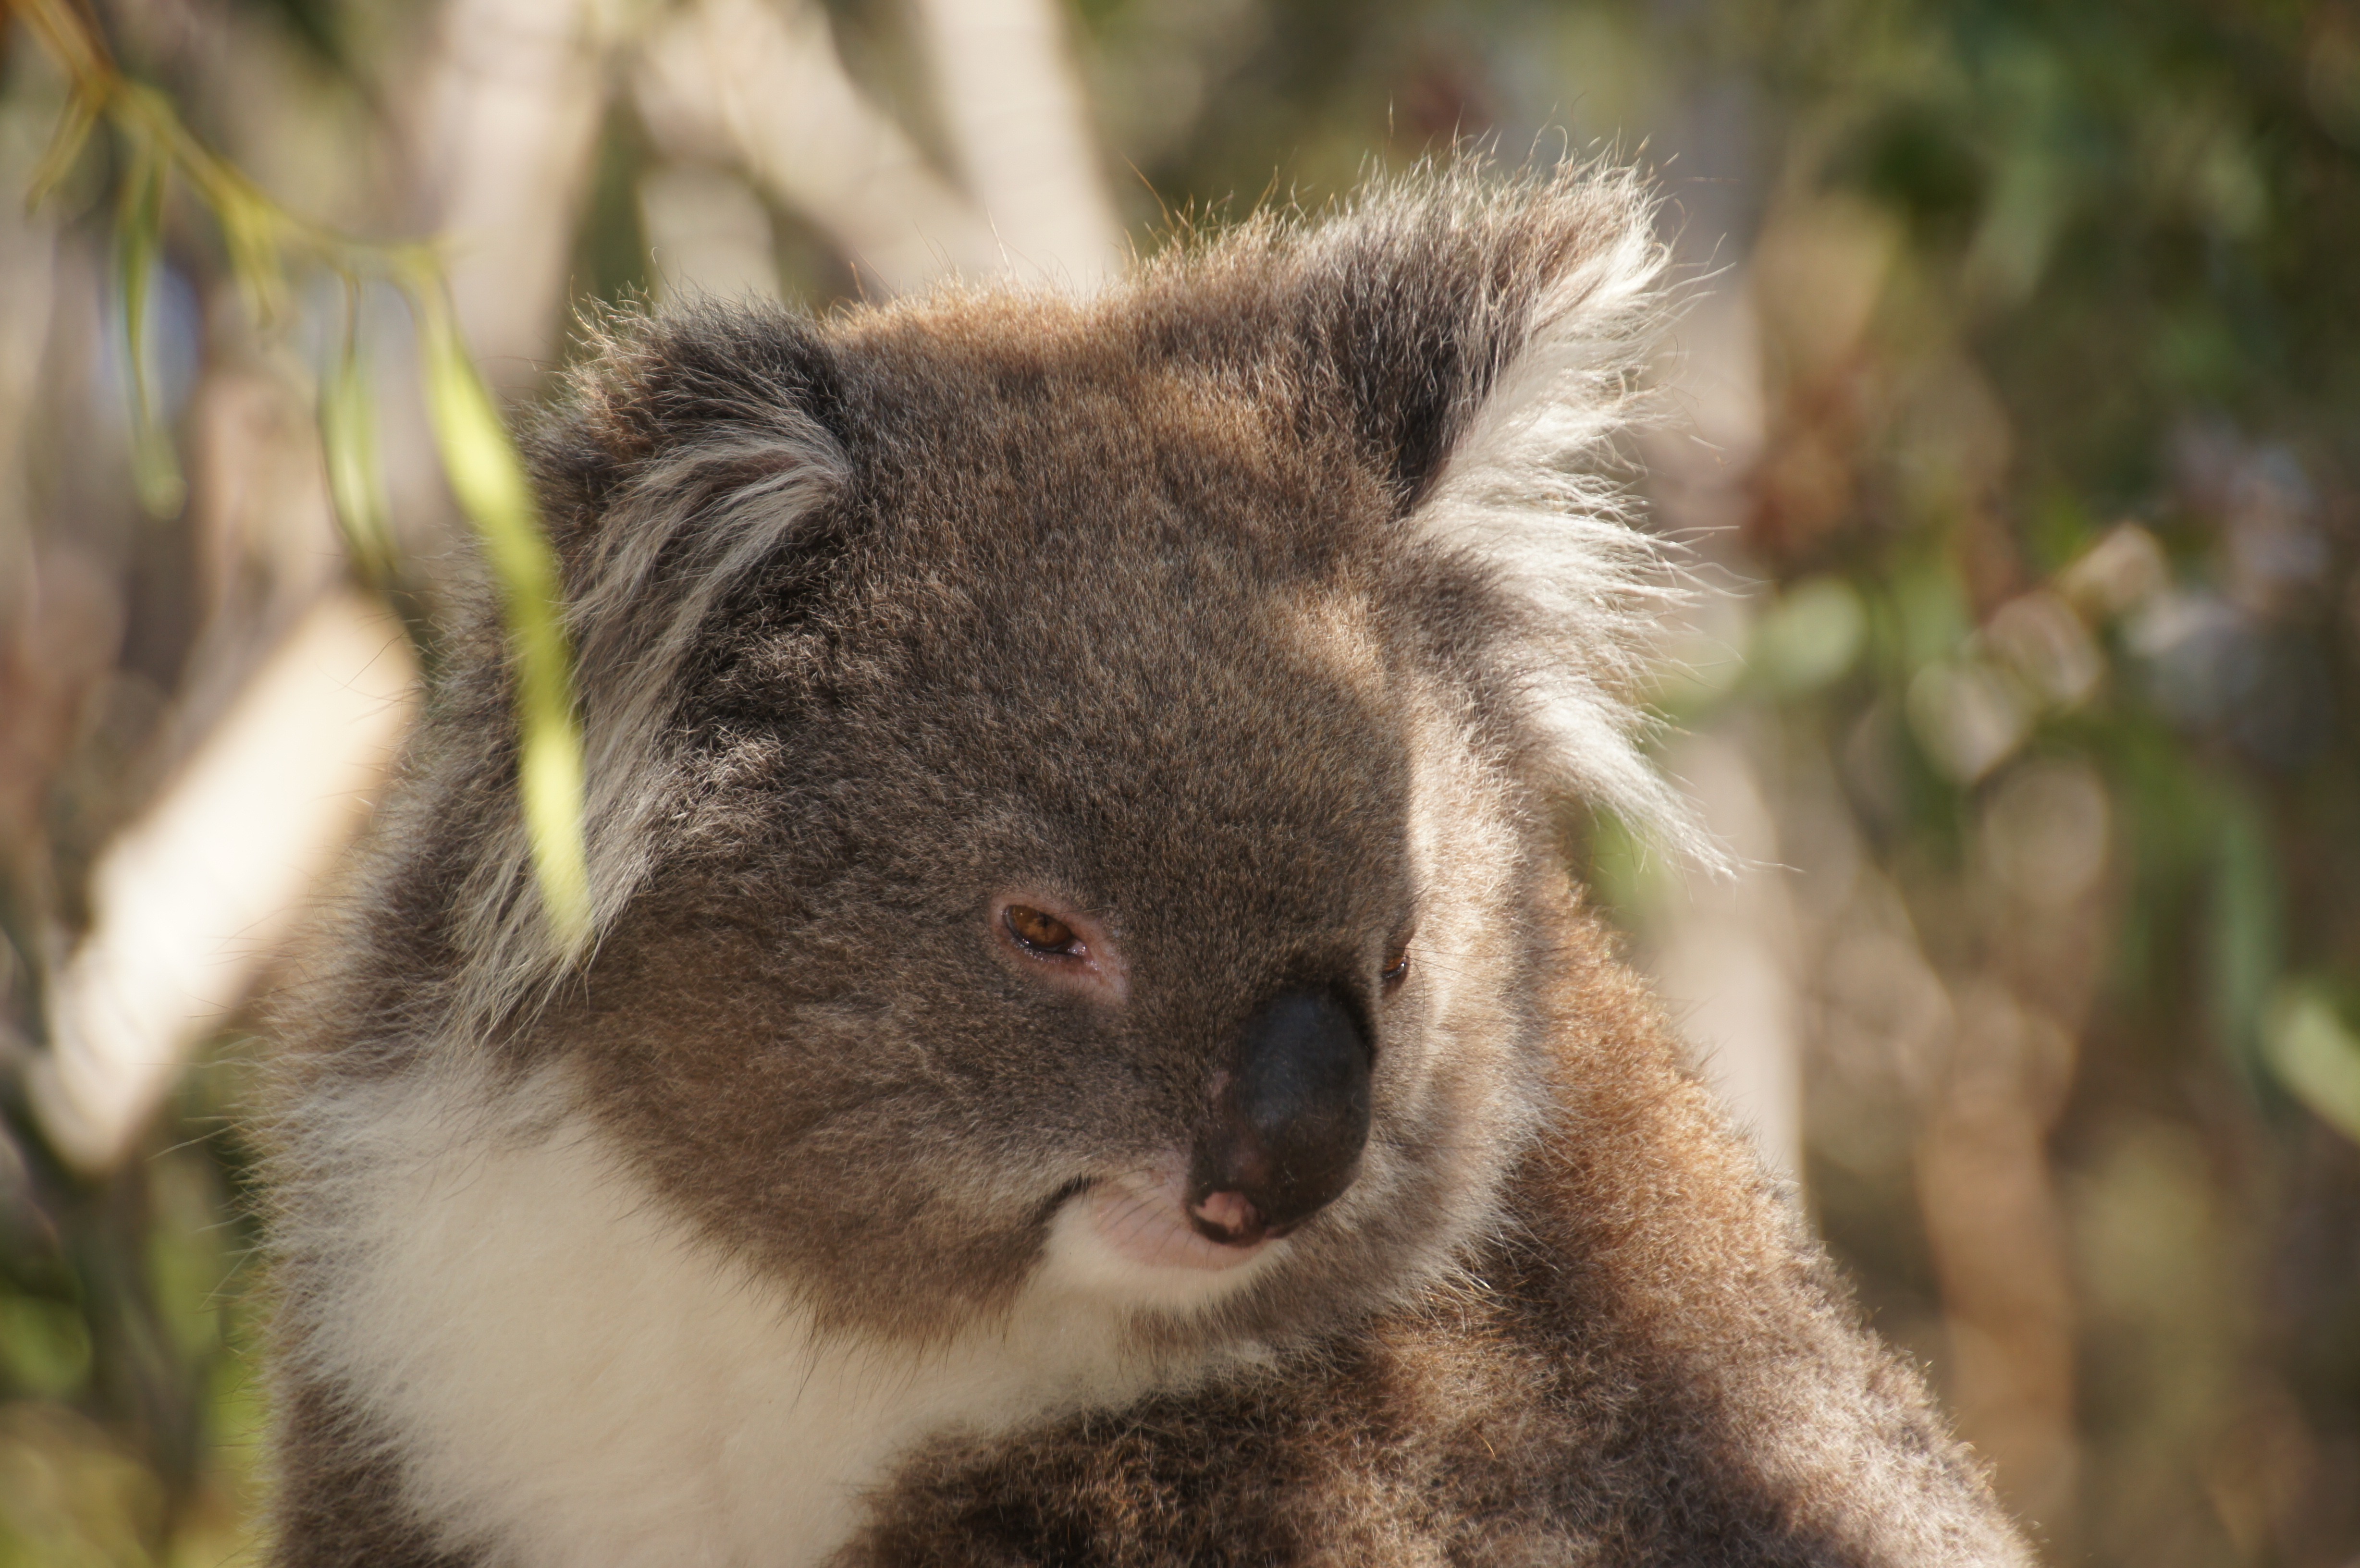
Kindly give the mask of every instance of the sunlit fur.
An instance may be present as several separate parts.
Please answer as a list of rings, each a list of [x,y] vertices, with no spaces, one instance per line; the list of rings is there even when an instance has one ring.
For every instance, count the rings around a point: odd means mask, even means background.
[[[817,321],[770,309],[615,319],[531,441],[544,509],[564,562],[587,737],[593,936],[570,951],[546,934],[517,807],[507,660],[488,603],[459,617],[404,771],[283,1009],[288,1064],[269,1120],[280,1564],[1565,1563],[2017,1563],[2023,1552],[1908,1371],[1869,1338],[1567,883],[1558,833],[1571,794],[1710,855],[1644,757],[1627,688],[1667,578],[1630,510],[1618,454],[1665,270],[1645,188],[1612,169],[1497,177],[1466,162],[1378,184],[1322,222],[1272,215],[1173,249],[1098,298],[963,289]],[[1309,986],[1351,1015],[1370,1047],[1371,1137],[1351,1185],[1298,1228],[1214,1269],[1167,1203],[1244,1022],[1270,997]],[[1043,983],[993,921],[1011,898],[1068,910],[1120,965],[1120,985]]]

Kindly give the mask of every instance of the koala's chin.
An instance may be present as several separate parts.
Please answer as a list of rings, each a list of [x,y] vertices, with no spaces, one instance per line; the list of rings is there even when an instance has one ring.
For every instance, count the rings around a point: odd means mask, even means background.
[[[545,914],[519,799],[511,665],[489,591],[459,604],[418,735],[282,1012],[289,1063],[268,1127],[279,1568],[578,1568],[692,1563],[790,1568],[1196,1568],[1207,1564],[2024,1563],[2026,1552],[1907,1367],[1875,1344],[1569,883],[1559,841],[1568,802],[1613,812],[1673,847],[1706,848],[1644,753],[1631,690],[1670,586],[1615,456],[1663,311],[1665,256],[1644,183],[1611,168],[1495,178],[1470,162],[1379,183],[1320,223],[1273,215],[1186,241],[1096,298],[959,289],[827,318],[713,307],[612,320],[529,441],[574,644],[587,778],[588,940]]]

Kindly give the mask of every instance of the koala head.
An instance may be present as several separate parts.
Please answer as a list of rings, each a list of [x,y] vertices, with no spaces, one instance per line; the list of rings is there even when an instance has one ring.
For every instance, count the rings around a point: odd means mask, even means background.
[[[1656,582],[1605,462],[1662,267],[1641,186],[1595,170],[1491,182],[1463,169],[1379,189],[1322,225],[1264,219],[1147,266],[1133,282],[1094,299],[958,290],[820,321],[774,309],[705,309],[616,322],[532,444],[546,512],[565,560],[588,738],[599,937],[586,954],[543,951],[513,811],[490,830],[455,805],[425,813],[453,912],[438,927],[455,1032],[519,1062],[562,1062],[595,1118],[695,1225],[841,1327],[925,1339],[988,1321],[1042,1283],[1107,1304],[1143,1343],[1273,1340],[1382,1304],[1432,1275],[1477,1227],[1540,1111],[1535,895],[1558,869],[1550,802],[1570,789],[1655,822],[1672,815],[1616,695]],[[495,644],[479,637],[439,702],[448,800],[503,778],[512,746]]]

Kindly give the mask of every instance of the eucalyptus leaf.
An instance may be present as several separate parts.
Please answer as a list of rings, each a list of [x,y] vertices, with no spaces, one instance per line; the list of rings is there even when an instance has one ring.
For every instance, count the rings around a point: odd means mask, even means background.
[[[366,577],[377,583],[391,580],[396,553],[390,526],[390,507],[383,473],[375,400],[355,332],[348,330],[344,345],[321,382],[318,412],[331,496],[349,551]]]
[[[2278,1080],[2309,1108],[2348,1138],[2360,1143],[2360,1036],[2348,1025],[2333,1003],[2318,988],[2289,985],[2277,998],[2263,1037],[2264,1056]]]
[[[161,419],[148,366],[148,320],[161,233],[167,170],[154,146],[134,136],[131,169],[125,182],[116,235],[126,376],[130,397],[134,480],[142,505],[156,517],[170,517],[179,512],[186,493],[172,440]]]
[[[102,105],[93,94],[78,92],[68,101],[27,190],[26,209],[29,212],[38,207],[71,172],[98,121]]]
[[[2263,815],[2252,802],[2236,797],[2227,800],[2215,839],[2205,956],[2209,996],[2214,1029],[2240,1073],[2250,1076],[2256,1056],[2267,1047],[2265,1013],[2284,964],[2283,890]]]
[[[544,907],[552,927],[570,950],[588,939],[590,909],[584,824],[585,788],[582,734],[574,699],[570,642],[563,623],[559,561],[543,530],[524,466],[491,394],[475,365],[439,285],[426,285],[413,293],[433,428],[452,490],[475,528],[501,600],[514,669],[519,736],[519,791]]]
[[[282,319],[291,298],[278,234],[281,226],[277,210],[243,181],[224,181],[224,188],[211,193],[211,203],[224,241],[233,271],[247,304],[257,320],[266,323]]]

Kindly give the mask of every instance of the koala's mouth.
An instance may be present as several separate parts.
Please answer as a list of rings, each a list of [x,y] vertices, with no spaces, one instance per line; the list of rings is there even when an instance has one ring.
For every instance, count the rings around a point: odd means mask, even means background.
[[[1148,1169],[1095,1183],[1084,1195],[1088,1226],[1105,1252],[1131,1266],[1204,1272],[1238,1269],[1325,1208],[1352,1184],[1359,1171],[1371,1124],[1371,1051],[1366,1030],[1347,1000],[1329,989],[1295,986],[1273,996],[1243,1023],[1229,1063],[1211,1074],[1203,1117],[1186,1150],[1175,1150]]]
[[[1250,1203],[1240,1215],[1221,1205],[1222,1199],[1244,1200],[1221,1192],[1193,1208],[1187,1203],[1185,1171],[1176,1167],[1167,1171],[1138,1173],[1096,1183],[1084,1197],[1091,1227],[1106,1248],[1130,1263],[1151,1268],[1216,1271],[1237,1268],[1263,1254],[1282,1233],[1252,1216]]]

